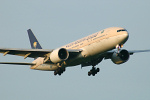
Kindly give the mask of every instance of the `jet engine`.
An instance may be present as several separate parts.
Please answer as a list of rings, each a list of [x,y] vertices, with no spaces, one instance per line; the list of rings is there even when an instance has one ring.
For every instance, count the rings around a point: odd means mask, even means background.
[[[111,58],[112,62],[116,64],[121,64],[126,62],[126,60],[127,62],[130,56],[129,52],[127,50],[123,49],[123,50],[118,51],[120,52],[114,52]]]
[[[68,59],[69,55],[68,51],[64,48],[60,48],[55,50],[50,54],[50,58],[51,62],[55,63],[59,63],[63,61]]]

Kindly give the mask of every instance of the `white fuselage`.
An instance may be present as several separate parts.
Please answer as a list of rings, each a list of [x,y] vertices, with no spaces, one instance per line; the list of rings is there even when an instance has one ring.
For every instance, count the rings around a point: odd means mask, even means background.
[[[106,52],[115,48],[116,48],[117,45],[122,45],[127,41],[128,37],[129,36],[127,31],[119,31],[117,30],[122,30],[125,28],[115,27],[111,27],[113,28],[108,28],[101,31],[100,31],[88,36],[73,42],[59,48],[74,49],[81,49],[82,51],[78,56],[73,59],[67,60],[64,66],[66,66],[65,67],[78,65],[84,62],[90,61],[93,57],[97,57],[100,54]],[[46,64],[40,63],[35,66],[32,66],[31,69],[44,70],[54,71],[55,70],[58,68],[56,64]],[[39,62],[43,61],[44,58],[40,58],[40,57],[33,62]]]

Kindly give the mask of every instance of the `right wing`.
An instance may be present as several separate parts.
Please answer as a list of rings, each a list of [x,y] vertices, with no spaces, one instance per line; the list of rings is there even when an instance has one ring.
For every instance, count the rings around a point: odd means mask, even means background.
[[[11,48],[8,49],[4,48],[0,48],[0,53],[3,53],[4,55],[4,56],[8,54],[12,55],[23,56],[24,56],[24,60],[25,59],[28,57],[34,58],[41,57],[45,57],[45,60],[46,58],[48,62],[49,58],[50,53],[54,50],[42,49],[9,49]],[[82,50],[78,49],[80,50],[76,49],[68,49],[70,50],[66,50],[69,52],[70,58],[73,58],[77,56]],[[32,63],[18,62],[0,62],[0,64],[6,64],[21,65],[36,65],[36,63]],[[50,63],[49,61],[48,63]]]
[[[0,62],[0,64],[7,64],[20,65],[35,65],[37,64],[31,63],[19,62]]]
[[[23,58],[31,57],[32,58],[43,57],[47,57],[45,56],[53,51],[52,49],[22,49],[8,48],[0,48],[0,53],[3,53],[4,55],[4,56],[8,54],[12,55],[23,56],[25,57]],[[83,50],[79,49],[67,49],[67,51],[68,51],[70,55],[76,55]]]
[[[6,48],[0,48],[0,53],[3,53],[4,56],[8,54],[12,55],[23,56],[25,60],[27,57],[36,58],[40,57],[44,57],[46,58],[44,59],[49,58],[51,52],[53,52],[52,48],[51,50],[49,49],[15,49],[11,48],[13,49],[9,48],[8,49]],[[82,50],[80,49],[69,49],[67,50],[69,53],[69,58],[73,58],[77,56]]]
[[[0,48],[0,53],[3,53],[4,56],[8,54],[12,55],[23,56],[25,60],[27,57],[36,58],[41,57],[45,57],[46,60],[48,60],[51,52],[53,52],[53,49],[42,49],[41,45],[40,44],[37,39],[33,33],[31,29],[29,29],[27,30],[31,46],[32,49],[24,49],[8,48]],[[78,49],[77,50],[73,49],[68,49],[67,52],[68,50],[70,57],[68,58],[72,58],[77,56],[82,50]],[[33,63],[25,63],[9,62],[0,62],[0,64],[11,64],[26,65],[33,65]]]
[[[46,56],[46,54],[50,53],[54,50],[46,49],[22,49],[8,48],[0,48],[0,53],[3,53],[4,55],[4,56],[8,54],[12,55],[23,56],[25,57],[23,58],[32,57],[30,58],[44,57]]]

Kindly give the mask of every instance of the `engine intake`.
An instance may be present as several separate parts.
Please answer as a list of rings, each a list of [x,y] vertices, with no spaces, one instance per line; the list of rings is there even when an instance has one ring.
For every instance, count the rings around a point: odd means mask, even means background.
[[[113,54],[111,58],[112,62],[116,64],[121,64],[126,62],[126,60],[127,62],[130,56],[129,52],[127,50],[123,49],[124,50],[120,50],[119,53],[115,52]]]
[[[60,48],[55,50],[50,54],[50,60],[54,63],[58,63],[68,59],[69,55],[68,51],[64,48]]]

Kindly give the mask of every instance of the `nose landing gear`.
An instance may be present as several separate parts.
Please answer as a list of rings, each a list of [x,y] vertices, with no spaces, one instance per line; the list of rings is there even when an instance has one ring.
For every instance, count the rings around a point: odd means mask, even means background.
[[[97,68],[93,66],[91,70],[88,72],[88,76],[92,76],[91,75],[95,76],[95,74],[97,74],[100,70],[100,68]]]

